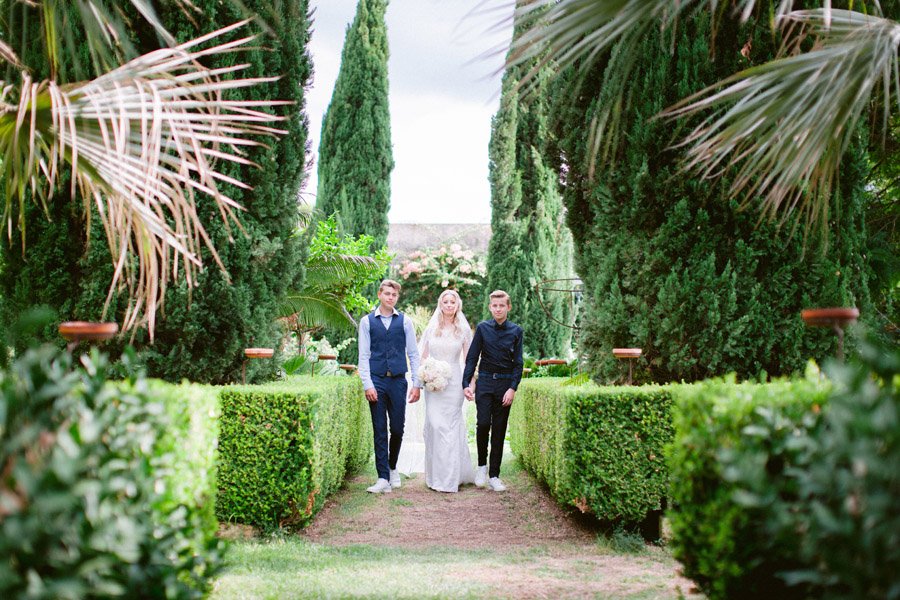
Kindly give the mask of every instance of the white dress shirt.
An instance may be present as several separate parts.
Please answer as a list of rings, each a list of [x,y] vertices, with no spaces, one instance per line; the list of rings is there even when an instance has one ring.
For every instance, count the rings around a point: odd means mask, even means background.
[[[369,361],[371,354],[370,319],[368,314],[363,316],[359,324],[359,348],[358,371],[365,390],[374,388]],[[417,373],[420,360],[413,323],[409,318],[405,316],[403,323],[406,340],[406,353],[408,358],[409,370],[412,380],[412,385],[417,388],[421,388]],[[394,308],[391,315],[385,317],[379,309],[375,309],[375,318],[381,321],[385,329],[389,328],[394,316],[399,316],[399,312]]]

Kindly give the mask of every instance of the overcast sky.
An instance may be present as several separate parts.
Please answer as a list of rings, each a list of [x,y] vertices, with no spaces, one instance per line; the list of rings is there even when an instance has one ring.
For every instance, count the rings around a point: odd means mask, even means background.
[[[391,0],[386,14],[390,48],[389,81],[392,138],[395,167],[392,173],[390,223],[486,223],[490,221],[490,192],[488,180],[488,148],[491,118],[499,105],[500,74],[503,58],[511,33],[511,26],[499,26],[514,4],[500,0]],[[313,154],[317,156],[323,115],[329,103],[337,77],[346,28],[354,18],[357,0],[312,0],[315,11],[310,49],[314,60],[314,82],[307,99]],[[304,198],[313,203],[317,182],[315,165],[304,191]]]

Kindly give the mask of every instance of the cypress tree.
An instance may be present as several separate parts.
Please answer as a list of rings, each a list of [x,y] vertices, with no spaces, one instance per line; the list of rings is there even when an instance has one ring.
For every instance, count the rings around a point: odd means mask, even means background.
[[[312,72],[307,47],[309,36],[308,1],[292,0],[273,4],[267,0],[243,0],[246,8],[260,13],[268,28],[252,23],[248,27],[260,37],[252,50],[217,59],[211,68],[249,62],[250,67],[240,73],[245,77],[283,76],[279,81],[232,92],[232,99],[293,100],[295,105],[276,109],[287,118],[278,125],[289,133],[267,141],[267,147],[249,149],[246,157],[262,168],[220,163],[219,170],[254,187],[251,191],[225,185],[222,191],[246,208],[239,216],[245,232],[226,228],[214,204],[198,197],[200,218],[227,271],[226,277],[208,254],[204,255],[205,270],[199,274],[192,289],[183,281],[169,287],[152,346],[144,332],[138,332],[134,340],[138,355],[152,376],[217,383],[239,380],[244,346],[277,346],[282,332],[275,319],[279,300],[289,287],[300,285],[305,249],[295,231],[297,220],[297,193],[305,175],[308,126],[304,111],[304,92]],[[44,218],[29,214],[27,261],[5,248],[3,279],[4,295],[15,300],[4,303],[4,319],[32,304],[49,303],[63,319],[98,319],[113,272],[100,227],[92,227],[89,246],[83,232],[84,216],[78,202],[53,201],[53,209],[74,215],[43,225]],[[202,11],[189,20],[173,2],[159,7],[160,20],[180,42],[244,19],[245,13],[236,5],[215,0],[196,0],[193,4]],[[159,46],[150,28],[135,28],[135,44],[143,53]],[[121,299],[115,297],[107,318],[121,317]],[[272,367],[272,363],[248,366],[248,377]],[[130,4],[122,6],[126,16],[139,21]],[[64,227],[71,238],[51,231],[49,227]],[[114,353],[128,340],[108,346]],[[233,32],[235,37],[248,34],[247,28]],[[47,332],[48,339],[56,339],[55,332]]]
[[[611,356],[612,347],[639,346],[645,351],[636,376],[637,381],[691,381],[735,371],[740,377],[786,374],[802,368],[808,358],[823,359],[834,354],[834,336],[826,330],[807,330],[799,316],[803,307],[855,305],[865,314],[870,304],[864,218],[866,160],[866,132],[844,157],[840,181],[833,198],[830,246],[827,253],[813,241],[760,219],[753,207],[743,211],[728,195],[729,175],[710,181],[679,171],[680,150],[671,146],[689,131],[687,122],[652,119],[665,107],[749,65],[739,51],[752,39],[751,59],[755,65],[773,57],[777,42],[764,24],[725,22],[717,31],[714,54],[709,50],[710,24],[705,12],[679,23],[678,32],[654,33],[644,41],[641,54],[627,78],[620,134],[612,162],[589,178],[592,155],[588,137],[596,110],[614,101],[606,84],[626,76],[615,50],[580,77],[569,72],[556,126],[560,134],[568,220],[575,241],[576,269],[585,283],[586,305],[582,315],[581,350],[600,382],[621,380],[625,369]]]
[[[525,351],[536,358],[566,356],[570,353],[571,329],[558,323],[571,324],[573,297],[568,293],[540,291],[535,286],[545,281],[572,277],[572,237],[565,224],[565,215],[555,166],[549,157],[553,156],[554,141],[549,128],[549,99],[550,67],[543,68],[530,83],[527,96],[522,97],[518,88],[519,80],[536,65],[536,60],[509,69],[504,73],[500,107],[492,122],[492,134],[489,149],[492,216],[492,235],[489,245],[487,263],[487,290],[502,289],[510,294],[514,307],[513,317],[525,330]],[[556,282],[546,287],[565,288],[568,282]],[[517,36],[524,28],[518,22],[514,30]]]
[[[392,153],[388,96],[388,44],[385,17],[388,0],[359,0],[355,19],[346,32],[340,69],[330,103],[323,119],[321,139],[319,148],[317,206],[325,215],[337,214],[344,233],[355,237],[364,234],[374,236],[373,250],[385,246],[388,230],[388,211],[390,204],[390,175],[394,165]]]

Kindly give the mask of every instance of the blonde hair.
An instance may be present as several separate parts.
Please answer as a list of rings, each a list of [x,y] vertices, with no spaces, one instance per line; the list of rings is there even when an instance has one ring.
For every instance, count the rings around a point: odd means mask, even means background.
[[[395,290],[399,294],[401,291],[401,284],[393,280],[389,279],[384,279],[380,284],[378,291],[381,292],[385,288],[391,288]]]
[[[489,296],[490,300],[498,299],[501,300],[506,300],[507,305],[511,307],[511,301],[510,297],[508,293],[502,290],[496,290],[491,292]]]
[[[453,316],[453,322],[452,326],[457,337],[461,336],[465,333],[460,330],[458,315],[462,312],[462,301],[457,291],[453,289],[445,289],[439,296],[437,303],[437,308],[438,316],[437,325],[434,333],[435,337],[441,337],[442,331],[445,327],[444,322],[443,313],[441,309],[441,302],[446,295],[451,295],[455,296],[457,303],[456,311]]]

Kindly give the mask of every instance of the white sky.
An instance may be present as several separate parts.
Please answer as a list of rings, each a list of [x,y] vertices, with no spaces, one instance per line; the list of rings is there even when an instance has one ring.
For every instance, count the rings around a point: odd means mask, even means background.
[[[503,24],[511,14],[513,2],[503,0],[391,0],[387,12],[389,44],[389,94],[394,162],[389,219],[390,223],[490,223],[490,190],[488,180],[488,148],[491,118],[499,105],[500,71],[511,34],[511,23]],[[346,28],[355,16],[357,0],[312,0],[315,10],[310,48],[314,63],[314,83],[307,98],[312,150],[317,157],[323,115],[329,103],[338,72]],[[314,164],[302,196],[313,204],[317,185],[316,168]]]

